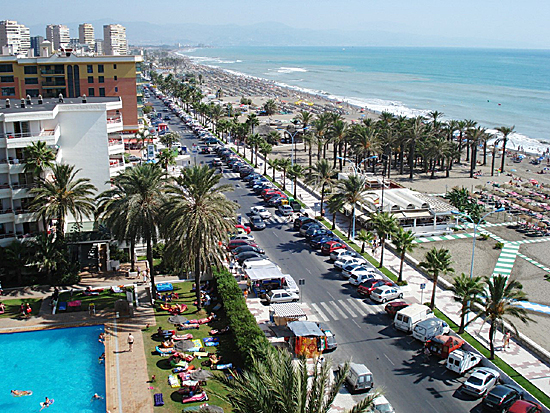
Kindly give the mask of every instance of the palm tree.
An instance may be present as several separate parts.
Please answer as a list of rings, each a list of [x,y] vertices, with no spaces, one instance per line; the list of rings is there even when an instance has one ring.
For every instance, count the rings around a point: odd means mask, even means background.
[[[32,188],[30,192],[34,197],[30,204],[30,209],[35,212],[37,217],[45,221],[56,219],[56,233],[61,239],[64,235],[64,228],[67,215],[71,214],[77,222],[81,222],[84,216],[88,218],[92,216],[95,209],[93,194],[97,189],[88,178],[80,178],[76,179],[76,175],[80,172],[80,169],[76,170],[74,165],[54,164],[52,168],[52,179],[41,178],[37,187]]]
[[[363,254],[365,250],[365,243],[371,243],[374,239],[374,235],[369,231],[364,230],[366,229],[362,229],[358,232],[357,236],[357,240],[361,242],[361,254]]]
[[[461,317],[460,326],[458,332],[460,335],[464,332],[466,326],[465,321],[466,314],[470,311],[472,304],[477,304],[481,303],[480,295],[483,293],[484,285],[481,281],[482,277],[477,276],[472,278],[468,275],[463,273],[459,276],[454,277],[452,286],[450,290],[453,294],[454,301],[461,304]]]
[[[53,167],[53,163],[56,157],[54,151],[48,147],[44,141],[37,141],[28,146],[24,150],[25,161],[24,172],[26,173],[30,173],[36,178],[40,177],[45,170]]]
[[[418,263],[421,267],[425,268],[427,272],[431,274],[433,279],[433,288],[430,306],[433,310],[435,306],[435,300],[438,277],[440,273],[445,274],[454,272],[454,270],[451,266],[452,260],[448,249],[443,248],[439,249],[435,247],[426,253],[424,261]]]
[[[316,188],[321,188],[321,197],[320,208],[321,216],[325,215],[323,207],[326,188],[330,189],[334,186],[335,182],[334,176],[336,172],[333,166],[325,158],[319,161],[309,169],[309,173],[306,180],[306,184],[312,185]]]
[[[502,150],[501,169],[501,173],[503,173],[504,172],[506,148],[507,141],[510,134],[515,132],[515,126],[509,127],[502,126],[500,127],[494,128],[501,133],[503,135],[502,140],[502,146],[503,144]]]
[[[286,175],[288,170],[291,166],[292,162],[291,159],[287,158],[282,158],[278,160],[278,169],[280,169],[283,173],[283,179],[282,183],[283,187],[282,188],[284,192],[286,189]]]
[[[8,275],[13,270],[17,279],[17,285],[22,287],[22,269],[26,266],[30,259],[30,251],[28,243],[24,241],[22,242],[16,240],[9,244],[9,245],[2,249],[3,252],[2,261]]]
[[[222,106],[218,104],[211,104],[210,109],[210,116],[212,120],[213,125],[213,129],[215,133],[218,131],[218,124],[221,117],[223,116],[224,110]]]
[[[161,143],[169,148],[170,148],[176,143],[180,140],[180,136],[176,133],[175,132],[171,132],[160,136],[159,140],[160,142]]]
[[[336,218],[337,214],[341,209],[344,205],[342,199],[334,196],[333,195],[328,198],[326,203],[328,207],[329,212],[332,214],[332,224],[331,228],[333,231],[336,227]]]
[[[316,140],[315,136],[311,133],[307,133],[303,136],[304,143],[305,145],[307,142],[308,147],[308,168],[310,169],[312,166],[312,155],[313,157],[312,150],[313,146]]]
[[[398,221],[396,217],[390,212],[385,211],[371,214],[371,222],[380,240],[381,250],[381,256],[379,266],[381,269],[383,266],[384,253],[385,243],[386,239],[390,236],[395,232],[398,225]]]
[[[266,137],[267,142],[272,145],[277,145],[279,142],[281,138],[281,136],[279,132],[275,131],[270,131],[268,135]]]
[[[247,119],[245,123],[246,123],[250,129],[252,135],[254,135],[254,127],[260,125],[259,119],[255,113],[252,113],[247,116]]]
[[[352,210],[348,232],[348,238],[350,238],[352,226],[355,215],[356,204],[361,201],[362,201],[364,196],[367,191],[366,184],[366,177],[354,174],[348,176],[346,179],[337,181],[337,193],[333,196],[335,203],[340,203],[341,206],[349,205]]]
[[[319,367],[314,368],[312,377],[308,372],[308,364],[305,358],[300,358],[298,362],[294,362],[290,353],[283,350],[270,350],[263,358],[253,357],[250,365],[242,373],[230,378],[223,375],[216,376],[214,380],[219,381],[227,391],[220,397],[230,404],[233,412],[238,413],[265,412],[290,413],[328,413],[349,372],[349,363],[339,369],[334,379],[330,363],[326,362]],[[353,407],[348,413],[354,413],[365,412],[372,407],[373,400],[378,396],[379,392],[372,392]]]
[[[111,206],[105,206],[108,214],[112,214],[111,218],[107,215],[107,219],[115,220],[119,225],[124,225],[123,229],[117,229],[124,236],[132,239],[145,241],[146,246],[146,254],[150,272],[152,289],[151,294],[153,301],[156,297],[156,289],[155,285],[152,246],[157,239],[158,229],[164,215],[160,210],[165,201],[165,185],[167,181],[165,172],[156,164],[144,164],[128,169],[114,179],[115,188],[111,194],[123,198]],[[109,190],[99,195],[99,199],[105,199],[110,195]]]
[[[297,196],[297,180],[304,177],[305,173],[305,168],[298,164],[293,164],[288,170],[288,174],[289,178],[293,181],[293,196],[296,200]]]
[[[308,127],[313,119],[313,113],[308,111],[302,111],[296,116],[296,120],[297,120],[301,123],[302,127],[302,133],[304,136],[307,132]],[[304,152],[305,150],[306,140],[304,140]]]
[[[477,157],[477,148],[479,144],[484,138],[486,134],[486,129],[479,127],[469,129],[467,133],[470,144],[471,152],[470,178],[473,178],[476,165]]]
[[[252,134],[248,136],[247,143],[250,145],[251,149],[251,163],[253,163],[255,168],[257,165],[257,158],[259,145],[263,142],[263,138],[259,137],[261,136],[257,134]],[[253,158],[253,155],[255,155],[255,158]]]
[[[415,242],[416,238],[414,233],[410,230],[404,230],[402,226],[398,226],[395,232],[392,237],[392,241],[394,245],[396,250],[400,257],[400,267],[399,272],[398,283],[402,283],[403,266],[404,264],[405,256],[407,252],[411,253],[416,245]]]
[[[168,166],[171,165],[175,165],[176,163],[176,159],[177,155],[172,149],[166,148],[162,150],[158,156],[158,163],[166,170],[164,171],[168,171]]]
[[[278,109],[277,106],[276,102],[272,99],[269,99],[264,105],[263,109],[268,116],[270,116],[276,113]]]
[[[338,156],[342,157],[342,146],[344,142],[348,132],[348,125],[344,120],[338,119],[331,124],[329,131],[333,145],[333,167],[336,168],[336,165]],[[340,158],[340,165],[342,160]]]
[[[36,267],[39,272],[45,273],[48,284],[51,285],[53,278],[53,274],[63,263],[65,257],[62,251],[63,244],[62,239],[53,234],[41,233],[29,243],[32,251],[30,260],[30,264]]]
[[[272,145],[265,141],[261,142],[259,147],[259,151],[262,155],[264,158],[264,170],[263,174],[265,175],[267,174],[268,156],[272,151]]]
[[[230,231],[235,223],[236,204],[225,197],[224,193],[234,189],[231,185],[218,185],[221,177],[215,170],[205,165],[183,169],[181,176],[175,178],[175,183],[168,187],[168,199],[163,209],[165,216],[165,231],[167,235],[167,251],[174,258],[180,260],[185,267],[194,269],[196,289],[197,307],[201,308],[201,301],[200,280],[204,271],[209,271],[212,266],[221,266],[226,253],[223,247],[222,242],[227,240]]]
[[[279,160],[278,158],[274,158],[267,161],[267,162],[272,169],[272,180],[274,183],[276,182],[275,175],[276,170],[279,168]]]

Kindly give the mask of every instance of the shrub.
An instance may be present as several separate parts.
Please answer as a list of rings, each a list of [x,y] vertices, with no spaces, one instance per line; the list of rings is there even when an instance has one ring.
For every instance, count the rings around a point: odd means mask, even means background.
[[[489,235],[487,234],[483,234],[485,233],[481,234],[480,233],[479,239],[484,240],[485,240],[489,239]]]
[[[408,282],[406,280],[402,280],[400,283],[399,280],[396,284],[399,286],[404,286],[408,285]]]
[[[497,242],[494,247],[494,249],[500,250],[504,247],[504,243],[501,242]]]

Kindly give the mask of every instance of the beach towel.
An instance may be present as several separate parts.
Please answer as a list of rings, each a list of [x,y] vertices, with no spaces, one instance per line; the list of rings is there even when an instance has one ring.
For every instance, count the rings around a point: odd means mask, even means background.
[[[202,343],[200,339],[196,339],[192,340],[192,342],[195,348],[196,347],[202,347]]]
[[[198,329],[201,326],[198,324],[192,323],[194,324],[185,324],[177,327],[178,330]]]
[[[173,388],[180,387],[179,381],[177,377],[173,375],[169,375],[171,376],[168,376],[168,381],[169,385]]]
[[[67,302],[59,302],[58,307],[58,311],[66,311],[67,309]]]
[[[156,393],[158,394],[154,394],[154,405],[157,406],[163,406],[164,404],[163,398],[163,394],[161,393]]]
[[[184,351],[189,352],[193,353],[198,352],[202,350],[202,346],[200,347],[192,347]]]
[[[172,339],[177,341],[180,340],[188,340],[193,338],[193,335],[189,333],[186,334],[173,336]]]
[[[231,362],[226,364],[221,364],[216,366],[215,368],[218,370],[231,369],[233,367]]]
[[[210,354],[207,352],[196,351],[195,353],[194,351],[194,356],[197,357],[206,357]]]
[[[208,342],[204,344],[206,345],[204,346],[209,347],[217,347],[219,344],[219,342]]]
[[[121,293],[124,291],[118,286],[112,286],[111,289],[113,293]]]
[[[186,371],[188,369],[181,367],[177,367],[172,370],[173,373],[181,373]]]
[[[219,343],[219,338],[215,337],[207,337],[203,338],[204,343],[215,342],[215,343]]]

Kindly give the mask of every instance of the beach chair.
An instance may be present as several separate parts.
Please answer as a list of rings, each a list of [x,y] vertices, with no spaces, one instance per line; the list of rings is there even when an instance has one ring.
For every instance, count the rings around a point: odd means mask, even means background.
[[[163,398],[163,394],[161,393],[157,393],[155,394],[154,395],[154,405],[157,406],[163,406],[164,404]]]
[[[67,302],[59,302],[58,307],[58,311],[66,311],[67,309]]]

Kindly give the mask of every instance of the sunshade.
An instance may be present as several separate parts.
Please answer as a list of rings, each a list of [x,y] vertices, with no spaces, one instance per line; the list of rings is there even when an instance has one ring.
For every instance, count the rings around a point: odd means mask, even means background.
[[[188,322],[187,318],[181,315],[176,315],[169,317],[168,321],[173,324],[181,324],[186,322],[187,320]]]

